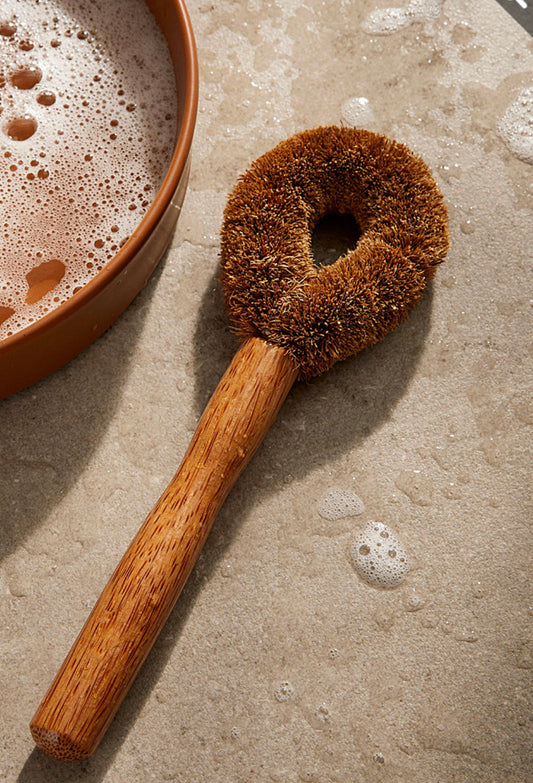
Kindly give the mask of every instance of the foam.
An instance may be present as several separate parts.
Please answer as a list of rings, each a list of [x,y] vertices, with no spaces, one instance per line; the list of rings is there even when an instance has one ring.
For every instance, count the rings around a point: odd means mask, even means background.
[[[521,91],[517,98],[508,108],[498,126],[498,132],[512,153],[521,160],[529,164],[533,164],[533,85]]]
[[[372,521],[357,535],[351,548],[351,556],[353,565],[359,576],[367,583],[384,588],[392,588],[398,586],[403,581],[409,570],[409,564],[406,551],[396,535],[384,523]]]
[[[386,35],[395,33],[417,22],[429,24],[439,18],[442,7],[442,0],[410,0],[405,7],[392,7],[373,11],[364,21],[362,27],[366,32],[371,34]]]
[[[363,501],[354,492],[335,488],[331,488],[321,498],[318,504],[318,513],[324,518],[332,521],[343,518],[358,515],[364,512],[365,509]]]
[[[175,141],[177,109],[172,62],[163,36],[143,0],[42,0],[39,4],[22,0],[6,0],[0,12],[0,209],[0,340],[34,322],[64,301],[99,272],[127,239],[149,207],[167,171]]]

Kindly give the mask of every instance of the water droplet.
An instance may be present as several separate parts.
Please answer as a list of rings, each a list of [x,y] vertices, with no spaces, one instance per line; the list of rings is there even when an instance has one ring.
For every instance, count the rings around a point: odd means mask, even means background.
[[[478,641],[478,634],[474,629],[470,628],[463,628],[454,632],[453,637],[456,641],[461,642],[472,643]]]
[[[434,613],[430,613],[425,615],[420,619],[420,623],[423,628],[430,629],[434,629],[438,627],[440,619],[438,615]]]
[[[375,121],[375,117],[368,98],[364,97],[351,97],[344,101],[341,107],[341,116],[343,121],[347,124],[354,127],[359,126],[367,127]]]
[[[31,586],[28,580],[23,578],[16,577],[12,577],[8,583],[9,591],[11,595],[17,598],[25,597],[31,594]]]
[[[469,235],[475,232],[475,226],[472,220],[471,219],[467,219],[460,223],[460,225],[461,231],[465,234]]]
[[[433,489],[430,480],[418,470],[411,470],[413,471],[403,470],[398,476],[395,481],[395,486],[407,495],[413,503],[422,506],[430,506],[433,501]]]

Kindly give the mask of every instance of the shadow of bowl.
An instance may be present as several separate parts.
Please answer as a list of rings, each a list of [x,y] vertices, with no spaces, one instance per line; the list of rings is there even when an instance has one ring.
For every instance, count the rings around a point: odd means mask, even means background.
[[[133,352],[140,337],[151,297],[155,294],[162,265],[136,300],[111,329],[77,358],[33,386],[7,398],[0,403],[0,418],[2,471],[0,477],[0,561],[14,551],[39,527],[76,481],[103,437],[119,403]]]

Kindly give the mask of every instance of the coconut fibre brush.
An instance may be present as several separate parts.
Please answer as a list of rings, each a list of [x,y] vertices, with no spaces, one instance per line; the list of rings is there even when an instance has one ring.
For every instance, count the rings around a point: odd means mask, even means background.
[[[442,197],[426,165],[401,144],[365,130],[325,127],[297,134],[257,160],[237,184],[226,205],[221,239],[222,279],[228,309],[243,341],[207,406],[179,470],[147,518],[108,583],[34,717],[30,727],[36,743],[51,756],[68,761],[88,758],[97,746],[167,618],[195,562],[224,499],[270,427],[296,378],[310,379],[339,361],[374,343],[399,324],[420,297],[437,264],[443,261],[448,247],[447,215]],[[312,258],[311,233],[319,218],[332,213],[354,215],[362,233],[356,248],[329,266],[316,269]]]

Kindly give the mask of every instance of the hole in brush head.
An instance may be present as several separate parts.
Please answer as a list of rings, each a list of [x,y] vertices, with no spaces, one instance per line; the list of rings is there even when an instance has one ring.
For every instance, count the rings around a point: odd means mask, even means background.
[[[320,267],[332,264],[340,257],[355,248],[362,232],[353,215],[347,214],[328,213],[317,221],[312,234],[311,250],[315,266]]]

